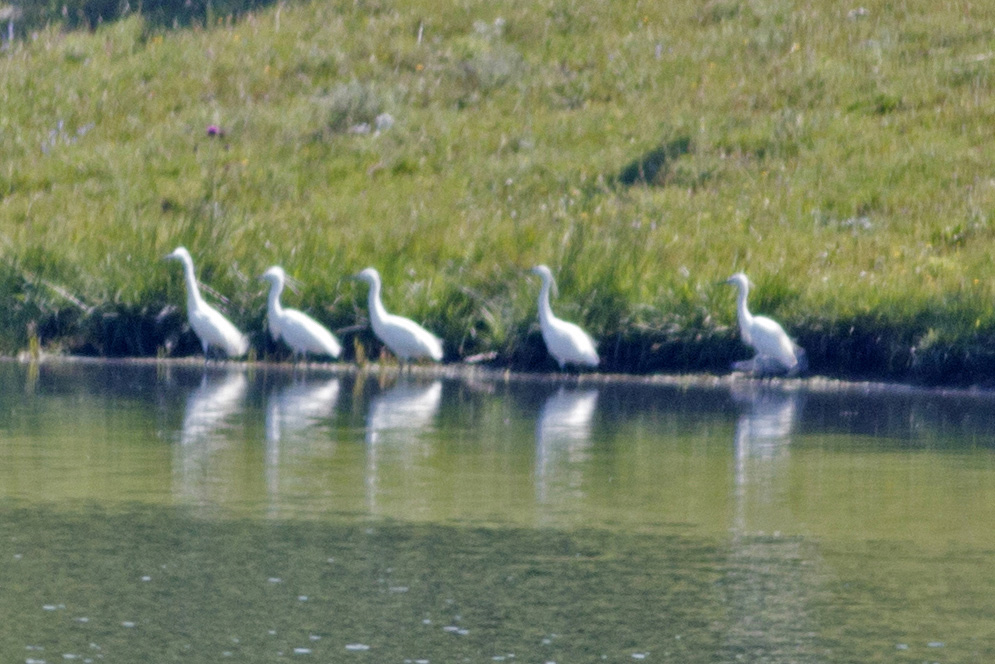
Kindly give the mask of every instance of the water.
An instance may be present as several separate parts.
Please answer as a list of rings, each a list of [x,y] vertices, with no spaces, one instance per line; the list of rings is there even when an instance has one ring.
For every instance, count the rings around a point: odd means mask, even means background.
[[[68,363],[29,367],[0,363],[0,662],[635,662],[993,662],[995,647],[995,394],[839,389],[728,381],[713,386],[504,380],[482,374],[466,380],[270,370],[234,371],[187,366]]]

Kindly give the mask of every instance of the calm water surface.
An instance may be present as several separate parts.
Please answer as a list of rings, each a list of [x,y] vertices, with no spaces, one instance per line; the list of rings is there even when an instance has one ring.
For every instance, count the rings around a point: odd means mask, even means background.
[[[486,376],[465,380],[213,367],[61,363],[35,367],[0,363],[0,662],[622,662],[995,662],[995,394],[942,395],[928,392],[822,389],[738,381],[712,387],[503,380]]]

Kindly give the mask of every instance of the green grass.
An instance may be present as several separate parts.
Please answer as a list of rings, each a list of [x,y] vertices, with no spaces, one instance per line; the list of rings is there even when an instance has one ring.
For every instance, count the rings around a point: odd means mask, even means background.
[[[995,234],[995,152],[990,148],[995,109],[995,6],[920,1],[854,3],[782,0],[614,3],[555,0],[473,3],[366,1],[231,4],[170,22],[167,2],[148,4],[148,15],[108,16],[93,29],[70,29],[42,15],[0,54],[0,292],[0,351],[25,349],[33,330],[49,348],[112,355],[193,352],[197,346],[182,326],[183,287],[178,268],[159,259],[180,243],[191,249],[201,281],[224,295],[230,315],[266,354],[277,352],[262,335],[265,301],[257,276],[277,262],[304,284],[300,294],[285,299],[338,330],[363,321],[366,289],[342,278],[370,264],[382,270],[387,308],[425,322],[445,338],[449,358],[497,350],[500,363],[549,369],[534,322],[538,284],[524,276],[528,266],[547,262],[560,280],[554,310],[598,336],[606,370],[720,370],[748,354],[736,338],[733,289],[715,283],[741,269],[757,284],[750,308],[777,317],[807,350],[814,372],[942,383],[988,383],[995,370],[995,276],[990,256]],[[392,128],[376,134],[350,131],[384,112],[395,118]],[[223,127],[224,137],[207,137],[211,123]]]

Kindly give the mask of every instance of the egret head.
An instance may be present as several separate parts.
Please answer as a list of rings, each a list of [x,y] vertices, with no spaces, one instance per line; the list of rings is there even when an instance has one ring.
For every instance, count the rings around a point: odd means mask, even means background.
[[[185,247],[181,246],[176,248],[173,252],[165,256],[163,260],[179,260],[192,262],[191,256],[188,250]]]
[[[730,277],[724,282],[727,284],[734,285],[742,291],[748,290],[751,283],[746,275],[742,272],[738,272]]]
[[[354,279],[365,282],[371,285],[377,284],[380,282],[380,278],[379,274],[375,268],[369,267],[354,275],[353,276]]]
[[[282,291],[282,287],[285,286],[295,294],[299,294],[300,290],[300,282],[295,279],[291,276],[287,275],[283,268],[279,266],[273,266],[260,276],[260,280],[266,280],[271,286],[271,292],[274,292],[274,288],[278,292]]]
[[[545,280],[548,279],[552,279],[552,273],[550,269],[545,265],[539,264],[530,269],[532,273],[538,275]]]
[[[271,284],[283,283],[285,281],[286,277],[284,270],[278,266],[272,266],[261,275],[260,279],[268,282]]]
[[[538,275],[542,280],[544,284],[548,283],[554,296],[558,296],[558,291],[555,280],[551,271],[546,265],[539,264],[541,265],[534,266],[531,270],[532,273]]]

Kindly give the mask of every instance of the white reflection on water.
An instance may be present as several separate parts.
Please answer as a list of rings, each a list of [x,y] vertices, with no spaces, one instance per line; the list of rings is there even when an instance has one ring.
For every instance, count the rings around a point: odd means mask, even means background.
[[[596,408],[599,391],[593,388],[579,389],[568,389],[561,386],[559,390],[548,397],[539,414],[535,430],[536,446],[536,460],[535,477],[537,497],[543,503],[555,497],[579,496],[582,479],[582,464],[590,458],[589,450],[591,443],[591,421]]]
[[[761,383],[751,382],[743,385],[734,385],[731,391],[733,399],[741,409],[735,428],[735,465],[736,507],[734,526],[739,533],[746,529],[750,505],[764,509],[773,507],[778,500],[776,490],[779,477],[784,475],[789,456],[791,437],[800,406],[800,398],[796,393],[783,391]]]
[[[190,392],[187,399],[182,426],[179,445],[174,446],[174,490],[177,495],[192,498],[206,498],[202,494],[205,487],[204,479],[208,472],[208,466],[213,455],[231,444],[231,440],[225,430],[227,422],[243,404],[248,385],[247,379],[243,371],[230,371],[221,376],[204,373],[200,385]]]
[[[327,381],[315,384],[309,384],[305,381],[296,382],[272,391],[267,401],[266,414],[266,438],[269,443],[279,443],[283,437],[296,438],[314,426],[317,420],[331,415],[337,403],[340,389],[340,382],[337,377]],[[270,446],[268,451],[278,453],[279,446]]]
[[[185,446],[207,440],[213,437],[223,441],[224,436],[215,436],[224,422],[237,408],[243,399],[248,385],[246,377],[241,371],[226,373],[223,378],[209,377],[207,373],[203,375],[201,384],[190,393],[187,399],[182,426],[181,441]]]
[[[800,395],[761,382],[733,386],[731,396],[740,409],[735,430],[735,506],[727,569],[723,584],[729,624],[723,635],[723,659],[732,659],[731,653],[756,652],[777,652],[788,647],[792,653],[807,653],[815,647],[815,628],[812,615],[811,549],[806,548],[801,538],[780,536],[777,531],[790,528],[793,521],[787,499],[792,435],[801,407]]]
[[[294,452],[305,454],[313,452],[318,440],[313,434],[321,419],[331,416],[337,405],[341,384],[337,377],[326,381],[309,384],[305,379],[272,390],[267,400],[265,416],[266,446],[266,481],[268,493],[272,500],[279,497],[281,457]]]
[[[372,509],[375,505],[380,488],[380,466],[388,457],[399,460],[402,467],[409,468],[415,456],[428,454],[428,443],[419,441],[419,432],[429,427],[439,411],[442,395],[442,382],[438,379],[426,385],[414,382],[410,379],[401,379],[396,384],[371,399],[366,421],[366,476],[367,502]]]
[[[421,385],[405,380],[397,383],[371,400],[366,422],[366,443],[397,442],[406,442],[413,438],[412,432],[425,428],[430,424],[438,411],[441,403],[442,383],[439,379],[427,385]]]
[[[797,394],[769,388],[762,385],[751,384],[747,386],[734,386],[731,391],[733,399],[741,408],[741,413],[737,421],[735,438],[737,459],[749,457],[773,458],[787,453],[787,448],[797,415],[799,398]]]

